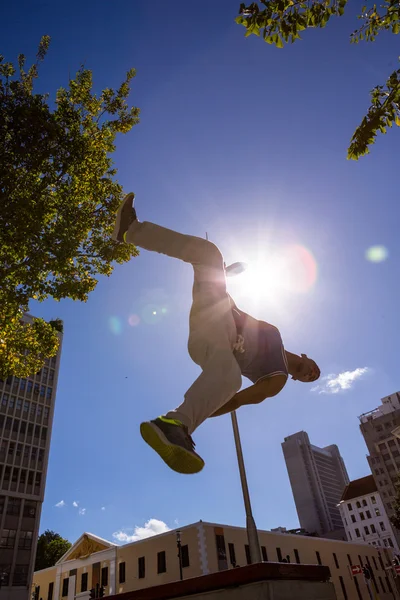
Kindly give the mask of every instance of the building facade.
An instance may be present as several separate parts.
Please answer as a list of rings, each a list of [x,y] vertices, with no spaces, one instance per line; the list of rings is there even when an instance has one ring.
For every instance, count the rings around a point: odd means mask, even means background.
[[[87,600],[91,588],[101,585],[105,587],[105,596],[137,590],[180,580],[180,568],[177,549],[177,531],[172,531],[119,547],[87,532],[79,539],[54,567],[34,573],[34,584],[38,588],[38,598],[44,600]],[[377,592],[381,600],[398,599],[391,566],[392,554],[387,548],[379,549],[362,542],[354,543],[265,531],[259,531],[259,536],[263,560],[272,562],[287,561],[300,564],[326,564],[330,569],[338,600],[366,600],[369,595],[363,575],[351,575],[351,565],[370,566],[372,571]],[[250,562],[246,530],[242,528],[201,522],[180,529],[182,573],[185,579],[246,565]]]
[[[370,475],[365,477],[352,481],[347,485],[342,496],[339,508],[343,522],[345,526],[346,536],[349,541],[358,541],[361,539],[369,544],[380,547],[389,547],[393,549],[396,554],[399,554],[399,548],[383,502],[380,496],[373,476]]]
[[[60,336],[60,348],[56,357],[48,359],[40,372],[27,378],[8,377],[6,381],[0,381],[0,579],[1,583],[0,600],[30,600],[31,591],[30,584],[32,578],[41,511],[44,495],[53,417],[61,350],[61,333]],[[29,323],[34,319],[26,314],[25,318]]]
[[[393,515],[393,503],[396,495],[395,484],[400,471],[400,441],[395,434],[397,429],[400,425],[400,393],[397,392],[382,399],[382,404],[377,408],[360,416],[360,428],[369,452],[367,459],[379,493],[389,517]],[[400,542],[400,533],[395,531],[398,543]]]
[[[325,535],[329,532],[343,531],[343,525],[338,507],[343,491],[349,480],[343,460],[336,445],[332,445],[322,448],[312,445],[306,432],[302,431],[285,438],[282,447],[301,528],[311,533],[315,532],[319,535]]]

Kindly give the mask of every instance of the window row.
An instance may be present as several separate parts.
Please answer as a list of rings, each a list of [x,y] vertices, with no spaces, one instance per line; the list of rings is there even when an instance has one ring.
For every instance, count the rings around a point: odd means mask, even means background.
[[[9,548],[13,549],[16,545],[17,531],[16,529],[3,529],[0,538],[0,548]],[[18,537],[18,548],[23,549],[31,549],[32,545],[33,535],[33,531],[20,531]]]
[[[370,526],[370,531],[368,527],[369,526],[364,526],[364,530],[367,535],[369,535],[371,529],[371,533],[376,533],[376,529],[373,523]],[[384,522],[380,522],[379,524],[381,531],[386,531],[385,525]],[[358,528],[355,528],[355,532],[357,537],[362,537]]]
[[[21,498],[8,497],[8,500],[6,514],[8,515],[19,516],[22,502]],[[28,500],[25,500],[23,512],[23,518],[35,518],[36,514],[37,506],[36,502]],[[0,496],[0,514],[1,516],[4,512],[6,501],[6,496]]]
[[[361,521],[363,521],[366,519],[370,519],[372,518],[370,510],[366,510],[364,515],[364,512],[360,512],[358,513]],[[355,513],[354,513],[352,514],[351,515],[351,520],[353,523],[357,522],[357,517]],[[377,508],[375,508],[374,511],[375,512],[375,516],[381,516],[380,510]]]
[[[12,583],[13,586],[26,586],[28,582],[29,565],[18,565],[18,563],[15,567],[14,572]],[[11,565],[7,564],[0,564],[0,572],[2,576],[2,585],[6,586],[10,585],[10,579]]]
[[[44,457],[44,449],[33,446],[25,445],[11,441],[3,440],[0,444],[0,461],[4,461],[5,456],[11,457],[22,458],[27,461],[36,461],[38,458],[39,466],[43,463]]]
[[[367,500],[364,498],[362,501],[362,505],[360,501],[356,501],[356,508],[360,508],[368,506]],[[372,504],[376,504],[376,498],[375,496],[371,496],[371,502]],[[347,506],[349,511],[353,511],[353,507],[351,503],[348,503]]]
[[[0,436],[4,424],[3,435],[5,437],[10,437],[11,434],[15,434],[19,437],[26,436],[39,440],[45,442],[47,438],[47,427],[37,424],[29,423],[23,420],[13,419],[10,417],[4,417],[4,415],[0,415]]]
[[[28,397],[32,396],[32,394],[51,401],[52,395],[53,377],[50,377],[47,386],[44,384],[35,383],[30,380],[21,380],[19,384],[13,385],[10,389],[6,388],[7,392],[11,392],[17,396]],[[3,395],[6,394],[5,390]]]
[[[8,489],[9,482],[10,483],[25,487],[26,482],[28,486],[33,486],[40,488],[42,477],[42,473],[15,467],[5,466],[0,465],[0,483],[3,474],[3,480],[2,487],[4,490]],[[19,489],[18,491],[24,491]]]
[[[22,411],[22,416],[27,418],[28,414],[31,418],[44,416],[45,418],[49,418],[49,407],[22,399],[15,396],[10,396],[4,393],[1,399],[1,406],[5,409],[13,410],[15,406],[17,411]]]

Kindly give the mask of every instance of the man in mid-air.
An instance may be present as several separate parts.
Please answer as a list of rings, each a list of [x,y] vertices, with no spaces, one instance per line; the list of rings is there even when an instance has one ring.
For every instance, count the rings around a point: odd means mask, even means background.
[[[266,322],[257,320],[238,309],[228,294],[226,287],[226,269],[222,254],[214,244],[204,239],[179,233],[152,223],[138,221],[133,205],[134,193],[129,193],[118,208],[115,227],[112,235],[113,239],[121,243],[132,243],[141,248],[173,257],[191,264],[194,270],[193,299],[190,315],[188,348],[190,357],[203,371],[186,393],[180,406],[155,419],[141,424],[140,429],[142,437],[160,456],[170,468],[180,473],[198,473],[204,466],[204,461],[195,451],[191,435],[207,418],[222,415],[245,405],[256,404],[279,393],[283,388],[290,374],[293,379],[305,382],[313,382],[319,378],[321,372],[315,362],[303,355],[299,356],[285,351],[279,330]],[[241,391],[243,374],[254,384]]]

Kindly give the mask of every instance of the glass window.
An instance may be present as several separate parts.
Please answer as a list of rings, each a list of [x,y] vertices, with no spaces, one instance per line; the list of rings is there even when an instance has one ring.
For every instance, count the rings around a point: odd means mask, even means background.
[[[62,590],[62,597],[67,597],[68,595],[69,579],[68,577],[63,579]]]
[[[19,498],[15,498],[9,497],[8,499],[7,510],[7,514],[10,515],[19,516],[21,504],[21,499]]]
[[[28,581],[28,575],[29,565],[16,565],[14,572],[13,581],[13,586],[26,586]]]
[[[36,502],[27,500],[25,500],[24,511],[24,517],[27,518],[35,518],[36,514]],[[21,482],[22,480],[22,474],[23,472],[27,473],[25,471],[21,471]]]
[[[379,524],[382,531],[385,531],[386,529],[384,523],[385,522],[380,522]]]
[[[48,595],[47,600],[53,600],[54,582],[50,582],[49,584],[48,591]]]
[[[86,572],[87,573],[82,573],[81,578],[81,592],[86,592],[88,588],[88,573]]]
[[[19,398],[17,398],[16,403],[16,410],[19,410],[19,412],[22,408],[22,400]]]
[[[182,565],[183,568],[188,567],[190,566],[189,555],[189,549],[187,544],[181,547],[181,551]]]
[[[375,508],[375,514],[376,516],[380,516],[380,510],[377,508]]]
[[[18,547],[24,549],[31,549],[32,545],[32,541],[33,533],[32,531],[20,531],[19,538]]]
[[[376,504],[376,500],[375,496],[371,496],[371,500],[372,504]]]
[[[119,583],[125,583],[126,577],[126,566],[125,562],[121,562],[120,564],[119,562]]]
[[[261,546],[262,558],[263,562],[268,562],[268,558],[267,551],[265,546]],[[300,563],[299,555],[297,550],[295,549],[294,551],[297,564],[298,563]],[[236,560],[235,563],[236,565]]]
[[[348,600],[348,596],[344,581],[342,576],[339,576],[339,579],[341,587],[344,600]]]
[[[361,504],[358,500],[356,503],[356,507],[359,508],[361,508]]]
[[[372,533],[376,533],[376,529],[374,524],[372,524],[370,525],[371,531]]]
[[[357,537],[360,537],[360,534],[359,529],[356,528],[355,531]]]
[[[139,557],[138,560],[138,578],[141,579],[141,578],[145,578],[145,557]]]
[[[351,518],[353,523],[357,522],[356,521],[356,516],[353,514],[352,513]]]
[[[233,567],[236,567],[236,557],[235,548],[233,543],[228,543],[228,547],[230,562]],[[263,561],[265,560],[263,554]]]
[[[246,544],[245,546],[245,550],[246,560],[247,565],[251,564],[251,558],[249,545]]]
[[[333,556],[336,568],[339,568],[339,564],[336,553],[333,553]]]
[[[366,507],[367,505],[367,503],[365,499],[363,499],[362,502],[363,507]]]
[[[388,540],[389,546],[393,548],[394,547],[392,539],[389,537]]]
[[[354,510],[352,509],[352,505],[353,504],[349,503],[347,505],[349,511],[350,511]]]
[[[16,535],[16,530],[14,529],[3,529],[2,534],[0,540],[0,547],[5,548],[14,548]]]
[[[316,556],[318,565],[322,565],[321,556],[320,558],[320,554],[317,550],[316,552]]]
[[[108,567],[103,567],[101,570],[101,585],[106,587],[107,585],[108,587]]]
[[[366,510],[366,518],[369,519],[371,518],[371,514],[369,510]]]
[[[365,520],[365,517],[363,512],[358,513],[360,514],[360,517],[362,521]]]
[[[157,574],[161,574],[166,572],[166,553],[165,551],[161,551],[157,553]]]
[[[21,379],[20,382],[20,391],[24,391],[26,386],[26,381],[25,379]]]
[[[364,531],[366,535],[369,535],[369,530],[368,526],[364,526]]]

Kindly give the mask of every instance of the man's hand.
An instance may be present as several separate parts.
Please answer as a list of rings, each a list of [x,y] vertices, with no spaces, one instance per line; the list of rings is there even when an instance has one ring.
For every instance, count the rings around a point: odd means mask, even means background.
[[[308,383],[316,381],[320,376],[320,370],[316,363],[306,355],[302,353],[301,357],[286,351],[286,355],[288,362],[289,372],[293,380],[297,380]]]

